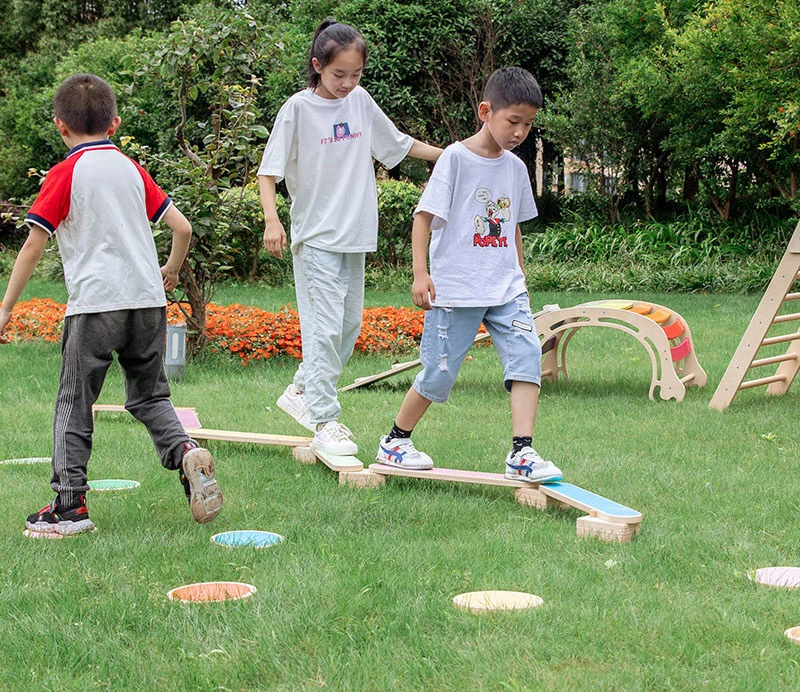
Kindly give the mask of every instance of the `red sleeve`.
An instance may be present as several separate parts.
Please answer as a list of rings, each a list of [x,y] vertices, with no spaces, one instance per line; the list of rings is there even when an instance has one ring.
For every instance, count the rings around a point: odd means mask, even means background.
[[[157,223],[163,216],[171,204],[171,200],[167,195],[156,183],[145,169],[135,160],[131,159],[138,171],[144,183],[146,211],[149,220],[153,223]]]
[[[29,225],[34,224],[43,228],[52,235],[58,226],[69,214],[73,172],[75,163],[79,157],[73,157],[56,165],[47,173],[39,194],[25,217],[25,222]]]

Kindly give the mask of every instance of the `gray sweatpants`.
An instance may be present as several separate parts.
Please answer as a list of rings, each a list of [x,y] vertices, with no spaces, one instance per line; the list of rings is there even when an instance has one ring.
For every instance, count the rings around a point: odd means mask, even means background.
[[[92,407],[99,395],[115,350],[125,377],[126,399],[125,408],[147,427],[163,466],[168,469],[180,468],[185,443],[191,441],[178,418],[170,399],[170,391],[162,361],[166,338],[166,308],[147,308],[74,315],[65,318],[62,341],[62,361],[55,413],[51,487],[58,493],[62,504],[68,507],[88,490],[87,465],[91,453],[93,428]]]

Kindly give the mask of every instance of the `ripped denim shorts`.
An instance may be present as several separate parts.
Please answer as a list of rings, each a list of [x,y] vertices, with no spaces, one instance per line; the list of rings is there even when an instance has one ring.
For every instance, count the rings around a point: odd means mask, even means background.
[[[423,369],[415,378],[413,386],[420,395],[433,402],[442,403],[447,400],[464,358],[472,344],[482,321],[490,335],[504,368],[503,378],[506,390],[510,391],[512,382],[519,381],[541,384],[541,345],[535,326],[528,295],[521,294],[503,305],[490,307],[464,307],[450,308],[436,307],[426,312],[423,334],[420,347],[420,356]]]

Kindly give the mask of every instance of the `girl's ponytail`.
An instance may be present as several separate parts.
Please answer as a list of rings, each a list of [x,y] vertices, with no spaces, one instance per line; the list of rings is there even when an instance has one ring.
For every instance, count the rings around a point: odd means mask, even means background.
[[[367,58],[367,50],[366,43],[358,30],[349,25],[337,22],[334,18],[328,17],[321,22],[316,29],[312,40],[308,63],[308,83],[310,88],[314,89],[320,84],[320,76],[314,67],[312,62],[315,57],[322,69],[333,60],[337,54],[343,50],[352,48],[360,51],[365,65]]]

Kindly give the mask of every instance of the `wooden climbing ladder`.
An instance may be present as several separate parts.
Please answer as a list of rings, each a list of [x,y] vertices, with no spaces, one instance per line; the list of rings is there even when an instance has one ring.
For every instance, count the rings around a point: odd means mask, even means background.
[[[800,221],[798,223],[784,255],[709,404],[712,409],[723,410],[730,404],[738,391],[767,384],[766,394],[785,394],[800,368],[800,328],[792,332],[767,336],[773,326],[800,321],[800,312],[786,312],[779,314],[783,305],[800,299],[800,292],[791,292],[794,283],[800,276]],[[750,370],[772,365],[778,366],[774,374],[745,380]],[[787,352],[775,355],[770,347],[785,343],[790,343]],[[762,357],[756,357],[763,348]]]

